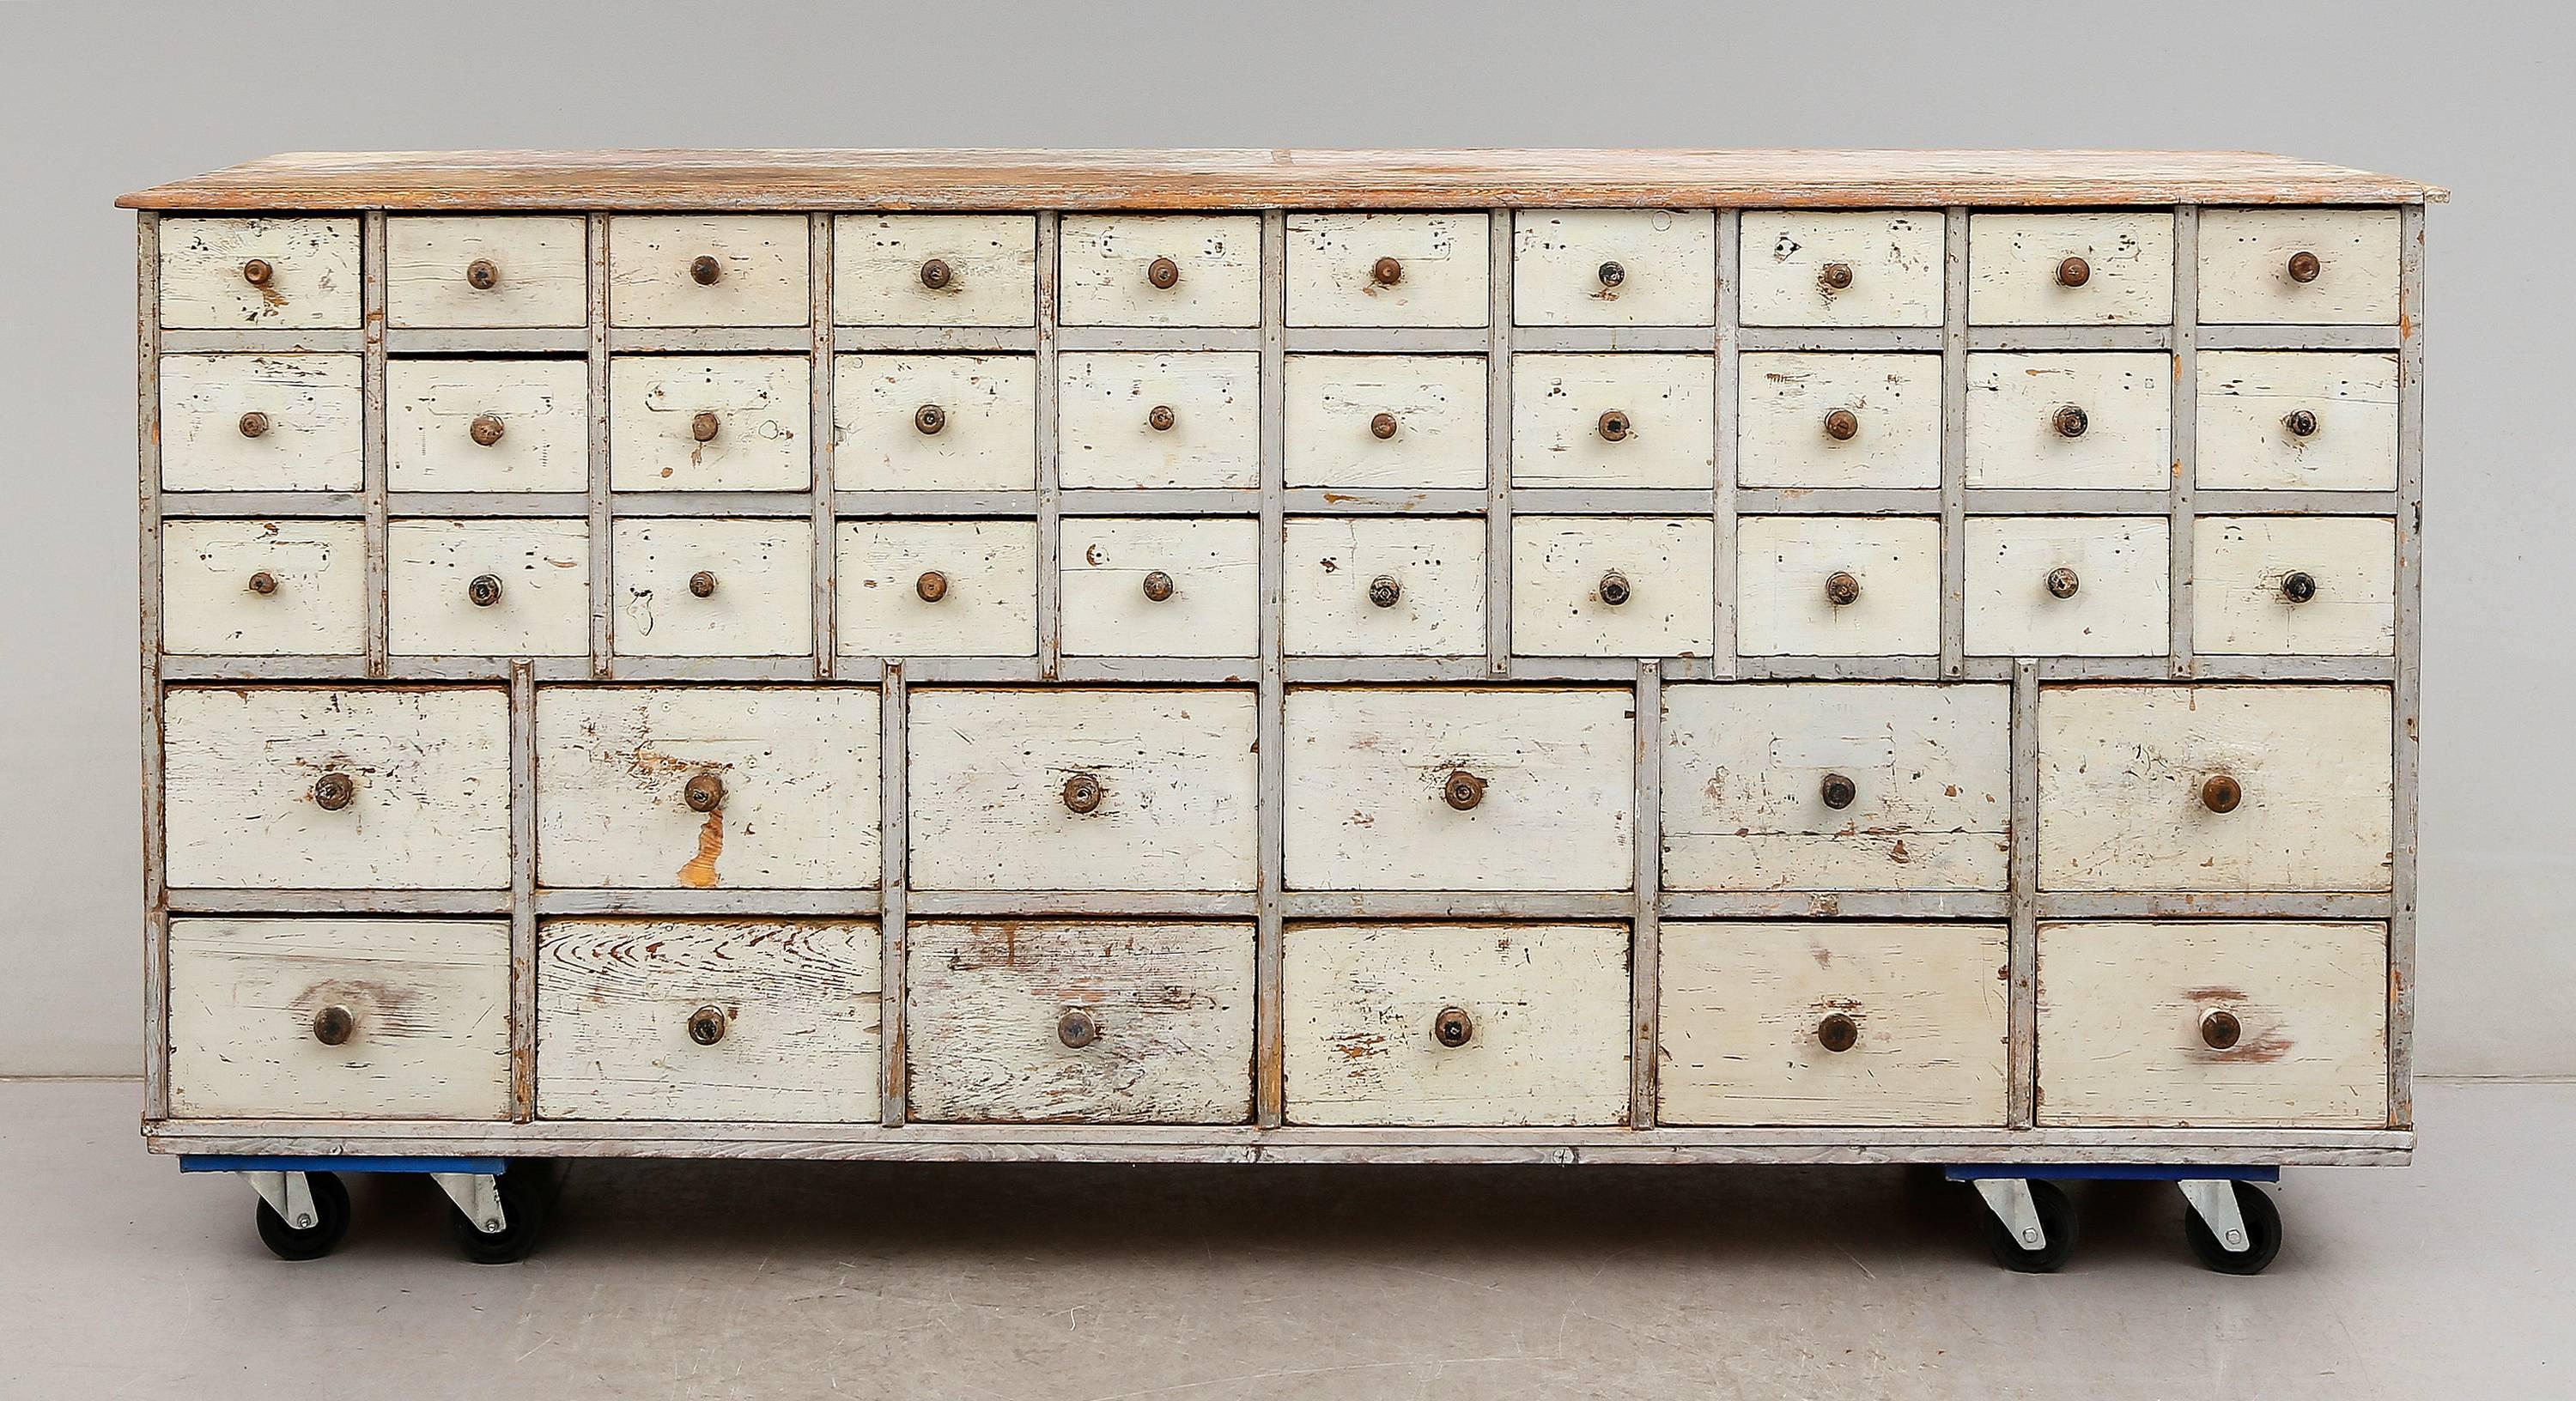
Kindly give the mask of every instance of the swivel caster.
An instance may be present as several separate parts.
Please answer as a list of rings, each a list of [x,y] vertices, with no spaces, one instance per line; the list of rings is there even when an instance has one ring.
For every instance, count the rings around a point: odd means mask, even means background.
[[[1989,1209],[1984,1219],[1989,1246],[1996,1263],[2015,1272],[2046,1273],[2058,1271],[2070,1258],[2077,1239],[2076,1219],[2070,1202],[2062,1190],[2046,1180],[2016,1178],[1976,1178],[1973,1183]]]
[[[255,1209],[256,1230],[265,1246],[280,1259],[290,1261],[314,1260],[330,1254],[346,1235],[351,1213],[348,1191],[337,1175],[329,1172],[256,1172],[248,1174],[260,1196]]]
[[[2283,1227],[2278,1209],[2269,1194],[2246,1181],[2186,1180],[2179,1183],[2189,1205],[2184,1218],[2184,1235],[2192,1253],[2207,1269],[2224,1274],[2249,1276],[2261,1273],[2276,1259],[2283,1241]]]
[[[530,1163],[496,1175],[437,1173],[432,1175],[451,1200],[447,1230],[464,1256],[475,1264],[505,1264],[521,1262],[533,1251],[543,1230],[547,1195],[543,1169]]]

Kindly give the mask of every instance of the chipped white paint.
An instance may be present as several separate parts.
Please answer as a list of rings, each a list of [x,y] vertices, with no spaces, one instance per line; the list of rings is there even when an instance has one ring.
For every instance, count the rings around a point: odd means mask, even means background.
[[[2196,484],[2205,489],[2393,490],[2398,484],[2398,359],[2388,354],[2319,352],[2203,352],[2197,357],[2198,409]],[[2313,432],[2303,438],[2290,431],[2290,417],[2301,410],[2314,416]]]
[[[1036,652],[1037,524],[1028,520],[995,521],[851,521],[840,524],[837,567],[839,651],[844,656],[1034,656]],[[936,572],[936,600],[923,598],[925,576]]]
[[[361,521],[270,520],[172,520],[163,527],[161,566],[162,647],[171,654],[234,656],[263,655],[359,656],[365,652],[367,632],[365,539]],[[252,578],[264,574],[273,587],[265,594],[254,589]]]
[[[2130,211],[2068,214],[1974,213],[1969,218],[1969,320],[1976,325],[2159,325],[2172,320],[2174,219],[2168,211]],[[2084,260],[2086,275],[2079,285],[2065,285],[2060,276],[2068,257]]]
[[[1290,326],[1477,327],[1488,323],[1489,216],[1483,213],[1350,213],[1292,212],[1286,217],[1285,317]],[[1380,283],[1375,275],[1380,259],[1393,257],[1399,263],[1393,283]]]
[[[169,328],[356,328],[360,323],[361,285],[359,220],[355,218],[175,217],[160,221],[160,321]],[[253,282],[245,271],[254,260],[268,265],[265,284]]]
[[[1966,485],[1977,488],[2115,489],[2161,490],[2172,480],[2170,358],[2163,354],[2085,352],[2060,354],[1974,354],[1968,357],[1966,389]],[[2080,432],[2068,437],[2057,420],[2068,407],[2083,414]]]
[[[1966,596],[1965,650],[1976,656],[2163,656],[2168,649],[2169,523],[2162,517],[2033,517],[1970,517],[1965,523]],[[2051,578],[2060,568],[2073,571],[2075,592],[2063,598],[2052,591]]]
[[[1586,354],[1520,354],[1514,360],[1512,477],[1515,487],[1599,488],[1604,487],[1707,488],[1714,482],[1714,359],[1702,355]]]
[[[1487,478],[1487,365],[1479,356],[1292,355],[1285,359],[1285,482],[1293,487],[1438,489],[1485,487]],[[1381,439],[1374,430],[1380,413],[1394,419],[1394,432]]]
[[[1716,298],[1715,214],[1711,211],[1636,210],[1523,211],[1514,220],[1514,320],[1524,326],[1713,326]],[[1617,264],[1616,282],[1605,280],[1601,273],[1609,264]]]
[[[811,650],[810,595],[811,525],[804,519],[627,519],[618,519],[613,528],[612,572],[615,618],[613,633],[617,653],[635,656],[801,656]],[[712,592],[698,597],[692,583],[700,573],[711,575]]]
[[[387,535],[388,647],[393,654],[411,656],[581,656],[588,651],[588,522],[581,519],[485,520],[407,520],[391,521]],[[486,574],[501,581],[500,597],[488,606],[474,602],[472,583]]]
[[[1932,354],[1748,353],[1741,360],[1736,430],[1739,485],[1758,487],[1859,488],[1934,488],[1940,484],[1941,414],[1941,357]],[[1827,417],[1839,409],[1853,415],[1853,436],[1838,441],[1827,432]]]
[[[2200,517],[2193,528],[2193,646],[2198,655],[2388,656],[2395,637],[2396,537],[2395,522],[2380,517]],[[2313,592],[2302,601],[2285,592],[2285,583],[2293,573],[2305,575]]]
[[[1252,519],[1066,517],[1061,524],[1061,589],[1064,652],[1071,656],[1254,657],[1258,651],[1258,527]],[[1170,595],[1158,601],[1145,592],[1150,574],[1168,578]]]
[[[1744,656],[1931,655],[1939,653],[1940,521],[1916,517],[1747,516],[1738,523],[1738,646]],[[1851,574],[1862,585],[1856,600],[1836,606],[1827,597],[1828,578],[1839,571]]]
[[[618,214],[608,218],[610,323],[625,327],[802,326],[809,318],[808,220],[802,215],[755,215],[679,216]],[[715,281],[701,284],[692,273],[699,257],[713,257],[719,266]]]
[[[1069,488],[1257,488],[1260,480],[1259,353],[1091,353],[1060,356],[1060,485]],[[1157,429],[1153,417],[1158,410],[1170,411],[1170,427]]]
[[[1260,323],[1260,219],[1253,215],[1065,215],[1059,223],[1061,321],[1070,326],[1252,327]],[[1170,287],[1157,287],[1148,279],[1153,263],[1168,258],[1179,274]]]
[[[1285,523],[1283,650],[1292,655],[1482,657],[1485,643],[1485,527],[1475,518],[1304,517]],[[1384,607],[1372,600],[1373,586],[1380,577],[1394,581],[1395,600]]]
[[[725,355],[721,356],[617,356],[610,363],[609,444],[611,485],[618,491],[742,490],[803,491],[811,485],[810,384],[805,356]],[[714,415],[715,436],[701,441],[696,435],[698,414]]]
[[[1035,219],[1028,215],[874,214],[837,216],[833,231],[833,292],[835,321],[847,326],[936,326],[1027,327],[1035,325],[1037,240]],[[935,260],[945,266],[944,284],[934,288],[924,278],[925,265]]]
[[[161,486],[170,491],[356,491],[363,483],[361,360],[346,354],[242,354],[166,355],[160,361]],[[255,414],[262,420],[246,426],[244,417]]]
[[[1036,484],[1035,363],[1031,356],[843,355],[836,362],[833,407],[836,428],[835,485],[844,490],[1032,490]],[[937,409],[937,431],[924,432],[924,409]]]
[[[1740,219],[1741,276],[1740,319],[1746,326],[1937,327],[1943,323],[1945,221],[1940,211],[1868,212],[1782,210],[1745,212]],[[1825,281],[1826,268],[1837,264],[1851,271],[1850,286],[1838,290]]]
[[[587,488],[587,366],[576,359],[423,359],[395,359],[387,365],[388,484],[393,491],[472,491],[580,492]],[[479,419],[497,419],[501,435],[487,446],[473,436]]]
[[[586,226],[582,217],[513,215],[509,216],[396,216],[386,219],[388,325],[398,328],[582,327],[586,316]],[[469,277],[476,263],[489,263],[493,285],[479,288]]]
[[[1652,518],[1518,516],[1513,520],[1512,616],[1514,653],[1526,656],[1688,657],[1708,655],[1714,648],[1714,527],[1706,517]]]
[[[2199,320],[2206,324],[2395,324],[2399,319],[2400,216],[2395,209],[2212,209],[2201,212],[2199,235]],[[2320,266],[2314,279],[2303,284],[2290,277],[2289,260],[2300,251],[2314,254]]]

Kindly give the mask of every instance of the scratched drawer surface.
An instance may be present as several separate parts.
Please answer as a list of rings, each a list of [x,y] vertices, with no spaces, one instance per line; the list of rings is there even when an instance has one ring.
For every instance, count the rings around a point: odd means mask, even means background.
[[[1483,213],[1362,213],[1296,212],[1286,216],[1285,319],[1290,326],[1399,326],[1474,327],[1488,324],[1489,216]]]
[[[626,215],[612,216],[608,222],[609,313],[612,324],[621,327],[786,327],[807,325],[809,318],[808,220],[802,215]]]
[[[1037,221],[1030,215],[905,214],[840,215],[834,222],[834,319],[849,326],[936,326],[1029,327],[1036,322]]]
[[[1512,522],[1512,604],[1513,652],[1526,656],[1707,656],[1714,648],[1714,530],[1707,518],[1519,517]]]
[[[1121,215],[1067,215],[1060,221],[1059,272],[1062,323],[1072,326],[1252,327],[1261,319],[1261,219],[1243,215]]]
[[[1716,295],[1716,216],[1708,210],[1523,210],[1514,216],[1514,310],[1517,323],[1527,326],[1708,326],[1714,324]]]
[[[1933,354],[1749,353],[1742,357],[1735,431],[1738,438],[1738,483],[1748,487],[1929,488],[1940,485],[1942,425],[1941,360]]]
[[[1513,484],[1517,487],[1601,488],[1614,487],[1706,488],[1714,481],[1714,360],[1705,356],[1607,354],[1523,354],[1514,357]]]
[[[2199,220],[2199,318],[2206,323],[2337,324],[2393,325],[2399,321],[2400,217],[2395,209],[2208,209]]]
[[[524,215],[443,217],[396,216],[386,220],[387,322],[394,328],[571,328],[586,325],[589,299],[586,220],[578,217]]]
[[[1285,524],[1283,646],[1288,654],[1314,656],[1482,656],[1486,644],[1484,522],[1471,518],[1293,517]]]
[[[1037,648],[1038,531],[1031,520],[871,520],[840,523],[837,568],[839,652],[848,656],[1035,656]]]
[[[187,217],[167,219],[160,228],[160,323],[170,328],[355,328],[361,323],[360,227],[355,217]]]
[[[388,485],[396,491],[504,491],[576,493],[588,488],[588,367],[579,359],[401,359],[386,365]]]
[[[2173,320],[2173,215],[2160,210],[2090,213],[1972,213],[1969,217],[1969,320],[1976,325],[2156,325]]]
[[[1738,522],[1738,648],[1744,655],[1928,655],[1939,651],[1940,521],[1914,517],[1860,517],[1784,516],[1747,517]]]
[[[632,656],[804,656],[812,650],[811,600],[813,535],[809,522],[798,519],[627,519],[617,520],[612,531],[613,642],[616,653]]]
[[[1260,453],[1260,405],[1258,353],[1078,353],[1061,356],[1058,408],[1062,485],[1071,488],[1258,488]]]
[[[161,592],[163,649],[171,654],[359,656],[367,645],[366,550],[362,521],[270,520],[178,520],[163,527]]]
[[[1965,426],[1966,479],[1970,487],[2160,490],[2171,481],[2169,359],[2166,355],[2092,352],[2065,354],[1976,354],[1968,357]]]
[[[1965,649],[1978,656],[2163,656],[2169,647],[2169,523],[2162,517],[1970,517],[1965,523],[1966,586]]]
[[[868,354],[839,356],[835,368],[836,484],[850,490],[1031,490],[1036,486],[1035,361],[1029,356]]]
[[[2198,439],[2195,482],[2205,488],[2260,490],[2386,491],[2396,488],[2399,430],[2397,357],[2378,353],[2211,351],[2197,359]]]
[[[1487,362],[1474,356],[1336,355],[1289,355],[1284,368],[1286,481],[1291,487],[1440,489],[1483,488],[1487,480]]]
[[[1739,317],[1747,325],[1839,327],[1938,327],[1943,321],[1945,226],[1938,211],[1747,210],[1740,218],[1741,269]]]
[[[2203,517],[2194,523],[2193,640],[2195,653],[2211,655],[2387,656],[2395,642],[2396,522],[2381,517]]]
[[[587,655],[589,643],[589,529],[586,519],[519,520],[397,519],[387,525],[387,640],[390,653],[404,656],[565,657]]]
[[[1060,594],[1064,614],[1062,646],[1068,655],[1251,658],[1258,654],[1260,590],[1257,522],[1249,519],[1086,517],[1062,521]]]
[[[611,487],[619,491],[757,490],[804,491],[811,483],[811,385],[806,357],[766,355],[718,356],[645,355],[613,357],[609,367],[609,450]]]
[[[165,355],[159,366],[161,486],[168,491],[356,491],[365,483],[361,357],[353,355],[224,353]]]

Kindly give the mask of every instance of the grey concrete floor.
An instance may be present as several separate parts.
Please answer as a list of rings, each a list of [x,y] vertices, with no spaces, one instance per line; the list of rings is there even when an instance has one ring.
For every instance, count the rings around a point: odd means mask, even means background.
[[[226,1176],[182,1176],[136,1140],[134,1083],[0,1082],[0,1395],[411,1398],[819,1396],[1137,1398],[1928,1397],[2544,1397],[2576,1393],[2576,1217],[2561,1177],[2576,1148],[2576,1085],[2431,1083],[2418,1088],[2423,1144],[2412,1169],[2293,1170],[2281,1190],[2288,1245],[2268,1275],[2237,1280],[2200,1271],[2181,1245],[2178,1193],[2150,1183],[2077,1187],[2085,1241],[2066,1273],[2013,1276],[1987,1263],[1967,1191],[1896,1168],[1167,1168],[593,1161],[570,1168],[546,1245],[521,1267],[470,1267],[449,1253],[436,1188],[415,1179],[355,1178],[355,1226],[340,1253],[310,1265],[275,1262],[253,1236],[249,1189]]]

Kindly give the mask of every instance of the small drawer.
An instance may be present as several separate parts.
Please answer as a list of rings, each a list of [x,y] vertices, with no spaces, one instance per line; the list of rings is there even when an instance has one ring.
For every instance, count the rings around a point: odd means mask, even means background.
[[[610,363],[610,484],[617,491],[752,490],[803,491],[811,484],[811,387],[807,358],[796,356],[646,356],[615,357]]]
[[[1290,326],[1482,327],[1489,323],[1489,216],[1482,213],[1309,213],[1286,216],[1285,317]]]
[[[835,318],[839,324],[857,326],[1030,327],[1036,323],[1036,220],[1028,215],[865,214],[838,216],[834,222]]]
[[[1036,484],[1035,361],[1027,356],[869,354],[840,356],[835,364],[836,482],[844,490],[1034,490]]]
[[[909,1117],[928,1122],[1244,1123],[1252,1116],[1255,930],[1250,923],[1010,922],[916,921],[906,931]]]
[[[1714,648],[1714,528],[1706,518],[1526,517],[1513,520],[1512,628],[1514,653],[1523,656],[1687,657],[1708,655]]]
[[[2166,354],[2094,353],[2063,354],[1976,354],[1968,357],[1965,428],[1966,483],[1969,487],[2162,490],[2172,481],[2170,359]]]
[[[1282,983],[1286,1121],[1306,1125],[1617,1125],[1629,1118],[1629,1016],[1628,933],[1624,926],[1517,924],[1393,925],[1295,924],[1285,929]]]
[[[1659,991],[1659,1122],[1678,1125],[1867,1125],[1994,1126],[2004,1123],[2007,1096],[2008,934],[2003,924],[1920,924],[1852,922],[1666,923],[1662,927]]]
[[[2387,891],[2391,886],[2392,695],[2386,686],[2046,686],[2041,693],[2038,724],[2040,881],[2043,889],[2077,891]]]
[[[1165,215],[1067,215],[1060,220],[1061,320],[1065,325],[1251,327],[1260,324],[1261,222],[1257,216]]]
[[[2395,628],[2395,522],[2384,518],[2298,517],[2201,517],[2193,526],[2193,650],[2201,655],[2284,655],[2387,656],[2392,654]]]
[[[1708,356],[1625,354],[1524,354],[1513,357],[1513,484],[1520,487],[1707,488],[1714,483],[1714,361]]]
[[[880,700],[875,688],[838,686],[786,688],[546,686],[536,698],[538,880],[549,887],[809,889],[873,885],[879,868]]]
[[[1155,518],[1067,518],[1062,522],[1060,587],[1064,653],[1089,656],[1252,657],[1258,654],[1258,524],[1251,519]]]
[[[166,880],[174,888],[281,889],[500,889],[510,883],[507,696],[497,688],[346,689],[173,687],[165,701]]]
[[[393,654],[409,656],[580,656],[588,654],[589,531],[585,519],[437,520],[393,520],[387,529],[388,647]]]
[[[2011,803],[2008,688],[2000,685],[1800,682],[1670,686],[1665,689],[1661,763],[1663,883],[1669,889],[1714,891],[1847,890],[1999,891],[2006,888]]]
[[[2382,1127],[2388,1123],[2387,1007],[2391,983],[2385,924],[2250,922],[2121,922],[2041,924],[2037,936],[2038,1122],[2044,1126],[2181,1125],[2199,1127],[2303,1126]]]
[[[810,323],[808,221],[803,215],[617,215],[609,219],[609,308],[612,325],[623,327],[800,326]]]
[[[1738,483],[1748,487],[1937,488],[1940,484],[1942,362],[1937,355],[1821,353],[1813,354],[1749,353],[1740,358],[1738,433]]]
[[[874,923],[812,920],[680,919],[552,919],[539,925],[537,958],[538,1114],[541,1119],[846,1123],[875,1121],[878,1109],[882,971],[879,930]]]
[[[1291,888],[1306,890],[1528,891],[1629,889],[1633,883],[1633,697],[1626,689],[1294,688],[1286,699],[1285,878]]]
[[[1293,487],[1430,489],[1481,489],[1487,485],[1487,365],[1483,357],[1320,354],[1287,356],[1284,369],[1286,483]]]
[[[1062,355],[1060,362],[1061,484],[1068,488],[1258,488],[1260,454],[1260,356],[1256,353],[1102,353]]]
[[[161,560],[162,650],[168,654],[362,656],[367,650],[367,571],[363,523],[352,520],[171,520],[162,525]]]
[[[170,217],[160,222],[160,324],[172,328],[271,329],[358,328],[361,311],[360,221],[356,218]]]
[[[911,692],[909,781],[912,885],[918,890],[1085,890],[1248,891],[1255,888],[1258,858],[1256,697],[1250,689],[1125,689],[967,690],[924,688]]]
[[[868,521],[840,523],[837,572],[839,652],[846,656],[1034,656],[1037,651],[1036,613],[1038,536],[1034,521]]]
[[[1746,656],[1937,655],[1939,650],[1941,528],[1938,519],[1911,517],[1835,517],[1780,515],[1742,517],[1738,526],[1738,648]]]
[[[1319,517],[1290,519],[1285,525],[1284,650],[1291,655],[1368,656],[1482,656],[1486,646],[1484,521],[1472,518]]]
[[[1939,211],[1882,212],[1747,211],[1740,217],[1740,320],[1749,326],[1938,327],[1944,322],[1944,218]]]
[[[577,216],[393,216],[386,221],[388,323],[395,328],[573,328],[588,324],[586,220]]]
[[[625,519],[615,521],[612,537],[614,651],[624,656],[803,656],[813,652],[811,600],[813,533],[804,519]]]
[[[2206,209],[2199,218],[2199,321],[2208,324],[2336,324],[2393,325],[2399,321],[2401,220],[2396,209],[2268,209]]]
[[[160,365],[160,448],[162,487],[170,491],[358,491],[364,483],[363,412],[360,356],[335,354],[164,355]]]
[[[170,1112],[178,1118],[503,1119],[512,1111],[509,926],[496,920],[230,919],[172,919],[168,934]]]
[[[2198,414],[2195,483],[2203,488],[2392,491],[2397,487],[2397,357],[2388,354],[2320,352],[2204,352],[2197,357]]]
[[[389,486],[396,491],[495,491],[584,492],[588,481],[587,367],[580,359],[469,360],[397,359],[387,365]]]
[[[1975,325],[2164,325],[2173,320],[2173,218],[2168,212],[2122,211],[2063,214],[1980,213],[1969,216],[1969,320]]]
[[[1515,215],[1514,307],[1517,324],[1533,326],[1712,326],[1716,318],[1715,214],[1709,211],[1634,210],[1584,211],[1525,211]]]
[[[2170,526],[2163,517],[1970,517],[1965,524],[1965,651],[1980,656],[2162,656],[2169,648]]]

